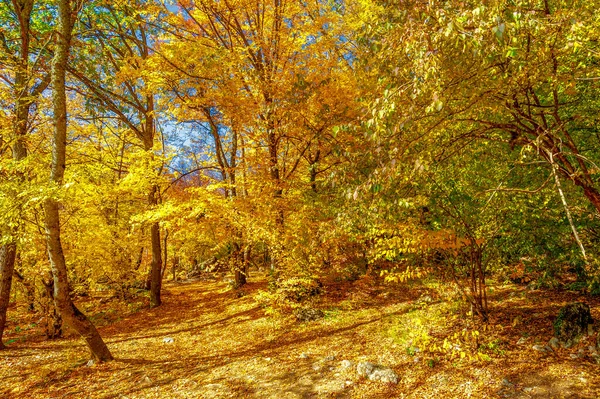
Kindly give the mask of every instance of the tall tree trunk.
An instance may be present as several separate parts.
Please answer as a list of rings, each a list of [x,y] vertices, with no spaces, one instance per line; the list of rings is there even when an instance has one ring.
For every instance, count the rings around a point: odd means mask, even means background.
[[[29,60],[30,34],[29,29],[34,0],[25,0],[20,2],[13,2],[14,11],[18,18],[20,33],[20,45],[18,62],[15,68],[15,79],[13,88],[15,97],[15,119],[13,131],[14,135],[12,149],[13,159],[18,163],[27,157],[27,149],[25,143],[25,137],[27,133],[30,107],[33,102],[29,92]],[[0,248],[0,350],[5,348],[2,339],[5,326],[7,311],[10,299],[10,294],[17,250],[16,237],[19,233],[18,227],[12,229],[10,241]]]
[[[53,198],[47,198],[44,203],[46,240],[49,258],[54,281],[54,300],[64,322],[84,338],[91,352],[93,358],[97,361],[108,361],[113,359],[111,353],[94,326],[83,313],[79,311],[70,298],[70,291],[66,264],[61,240],[59,202]],[[62,186],[66,164],[67,116],[65,77],[70,50],[72,29],[77,10],[73,10],[69,0],[58,0],[58,29],[52,64],[51,76],[53,92],[53,108],[54,130],[52,146],[52,162],[50,183],[56,187]]]
[[[152,260],[149,274],[150,286],[150,308],[161,306],[162,268],[162,255],[161,246],[160,227],[158,222],[153,222],[150,227]],[[146,151],[152,151],[154,142],[154,134],[155,128],[152,113],[154,108],[152,96],[148,96],[147,101],[148,111],[147,109],[146,120],[144,131],[144,147]],[[152,208],[159,204],[159,186],[153,185],[147,199],[148,205]]]
[[[162,267],[161,241],[160,236],[160,228],[158,222],[153,222],[150,227],[151,239],[151,247],[152,255],[150,275],[150,307],[153,308],[161,305]],[[158,201],[155,198],[155,194],[158,189],[155,185],[149,195],[149,205],[156,205]]]
[[[272,194],[275,212],[275,228],[280,240],[283,235],[284,223],[284,213],[281,205],[281,201],[283,193],[281,182],[281,176],[279,167],[278,152],[278,139],[275,132],[275,124],[272,115],[267,116],[268,121],[267,128],[267,139],[269,155],[269,170],[272,186],[273,184],[273,194]],[[276,268],[278,254],[281,250],[280,246],[281,242],[278,242],[278,245],[273,245],[270,249],[270,265],[271,273],[274,273]]]
[[[317,187],[316,180],[318,172],[318,164],[321,157],[321,152],[318,148],[314,157],[309,157],[309,169],[310,177],[309,175],[310,180],[311,188],[314,193],[317,193]]]
[[[169,232],[166,228],[163,237],[163,249],[162,247],[163,253],[162,260],[163,262],[161,274],[161,279],[164,279],[168,264],[168,240]]]
[[[10,299],[10,293],[13,273],[16,255],[16,246],[14,242],[2,246],[0,250],[0,349],[4,349],[5,347],[1,340],[5,327],[7,311]]]
[[[143,259],[144,247],[141,247],[137,258],[136,261],[134,270],[138,271],[141,266]]]
[[[275,219],[277,228],[282,230],[284,223],[284,214],[281,208],[281,200],[283,192],[281,185],[281,177],[279,168],[278,151],[278,141],[274,132],[274,127],[272,127],[268,136],[269,162],[269,167],[271,182],[274,187],[273,192],[273,196],[276,213],[276,217]]]
[[[49,279],[47,280],[43,277],[42,282],[44,289],[42,295],[42,310],[45,317],[45,334],[48,339],[55,339],[61,337],[63,333],[62,324],[62,318],[53,300],[54,294],[54,282],[52,274],[49,271]]]

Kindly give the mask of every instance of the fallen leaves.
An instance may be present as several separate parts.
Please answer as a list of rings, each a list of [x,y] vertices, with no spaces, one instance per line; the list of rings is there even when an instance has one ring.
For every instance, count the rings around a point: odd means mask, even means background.
[[[167,286],[164,306],[151,310],[142,310],[101,329],[116,358],[114,362],[86,366],[88,353],[80,342],[69,339],[50,341],[27,340],[13,343],[8,351],[0,352],[0,392],[3,398],[83,398],[259,398],[308,397],[371,398],[386,397],[423,398],[494,397],[501,394],[516,398],[543,394],[552,397],[560,391],[585,398],[597,397],[600,381],[596,365],[585,359],[571,360],[567,350],[559,350],[551,356],[541,357],[528,349],[533,345],[547,342],[552,333],[548,315],[569,299],[563,294],[538,293],[526,296],[513,296],[509,302],[493,302],[493,318],[488,329],[462,333],[464,326],[470,319],[438,315],[446,309],[460,312],[444,292],[435,295],[442,299],[421,304],[418,300],[428,288],[422,285],[414,288],[371,282],[373,289],[387,294],[363,298],[352,295],[358,288],[349,283],[338,283],[328,286],[320,304],[326,318],[308,323],[297,323],[290,317],[267,317],[252,298],[266,283],[262,278],[252,279],[247,289],[248,295],[238,299],[222,282],[208,280]],[[411,356],[403,346],[388,335],[390,327],[403,320],[414,323],[415,317],[432,311],[437,316],[426,320],[432,340],[456,335],[462,339],[471,339],[476,331],[488,360],[472,360],[472,347],[462,348],[457,358],[438,357],[429,362],[423,355]],[[389,367],[401,377],[396,385],[370,381],[357,376],[355,365],[360,362],[372,362]],[[518,288],[511,286],[496,288],[494,295],[502,298]],[[501,328],[497,326],[510,326],[517,315],[521,315],[523,322],[517,326]],[[527,335],[527,345],[516,345],[523,334]],[[343,305],[350,298],[354,298],[352,308]],[[504,377],[512,386],[501,386]]]

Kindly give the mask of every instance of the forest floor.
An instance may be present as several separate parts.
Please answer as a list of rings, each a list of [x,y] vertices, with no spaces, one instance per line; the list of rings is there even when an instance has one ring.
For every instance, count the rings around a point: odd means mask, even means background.
[[[552,336],[552,322],[561,305],[581,299],[591,305],[593,318],[600,321],[600,300],[565,291],[532,290],[516,285],[494,285],[490,287],[491,320],[485,330],[469,317],[464,317],[464,310],[450,288],[417,282],[411,285],[385,284],[377,278],[325,284],[325,293],[318,305],[325,313],[325,318],[311,322],[298,322],[292,316],[268,315],[253,298],[259,290],[266,290],[266,278],[254,277],[244,289],[245,296],[236,295],[221,279],[175,283],[165,285],[162,307],[150,310],[139,303],[88,300],[79,304],[94,320],[116,359],[109,363],[87,365],[89,356],[81,340],[73,337],[50,341],[43,340],[32,316],[9,309],[8,349],[0,353],[0,398],[374,398],[600,398],[600,366],[585,352],[596,336],[590,336],[573,348],[542,352],[532,349],[535,344],[545,345]],[[374,362],[393,369],[399,376],[398,384],[375,382],[357,376],[356,367],[342,368],[342,360]],[[473,344],[474,331],[478,331],[478,345]],[[441,348],[445,337],[451,348]]]

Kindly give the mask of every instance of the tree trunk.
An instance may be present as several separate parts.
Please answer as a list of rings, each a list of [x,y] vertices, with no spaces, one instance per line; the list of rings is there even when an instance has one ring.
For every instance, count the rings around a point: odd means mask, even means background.
[[[584,194],[592,204],[598,213],[600,213],[600,194],[596,188],[595,187],[587,186],[582,186],[584,190]]]
[[[162,264],[161,243],[159,222],[153,222],[150,228],[152,259],[150,273],[150,308],[161,306]],[[156,200],[155,195],[158,189],[155,185],[149,195],[149,199],[148,201],[151,206],[156,205],[158,201]]]
[[[309,179],[312,191],[317,194],[317,187],[316,180],[318,172],[318,164],[321,157],[321,152],[318,148],[314,157],[310,157],[309,172],[310,174]]]
[[[316,165],[311,165],[310,170],[310,182],[311,188],[314,193],[317,193],[317,189],[316,180],[317,174]]]
[[[274,186],[273,195],[276,214],[275,220],[277,229],[282,230],[284,223],[284,214],[281,208],[281,200],[283,192],[281,185],[281,178],[279,168],[277,141],[274,131],[268,135],[269,159],[269,165],[271,182]]]
[[[246,245],[244,248],[243,255],[243,265],[246,275],[247,278],[249,274],[249,263],[250,261],[251,249],[250,245]]]
[[[153,222],[150,227],[152,261],[149,275],[150,285],[150,308],[161,306],[162,266],[162,257],[161,244],[160,227],[158,222]],[[143,138],[144,149],[149,152],[153,151],[155,131],[155,126],[153,113],[154,111],[154,100],[152,95],[148,95],[146,98],[147,109],[144,115],[145,121],[142,140]],[[155,207],[159,202],[159,186],[153,185],[147,197],[147,202],[150,208]]]
[[[15,79],[13,88],[16,99],[15,110],[15,121],[13,130],[14,134],[12,150],[13,159],[19,163],[27,157],[27,149],[25,143],[25,137],[27,133],[30,108],[34,97],[29,95],[29,60],[30,34],[29,29],[34,0],[26,0],[19,3],[13,1],[14,11],[18,16],[20,35],[20,45],[18,62],[15,68]],[[19,233],[19,228],[13,228],[11,240],[0,248],[0,350],[5,347],[2,340],[10,297],[17,247],[15,238]]]
[[[231,258],[234,274],[234,280],[235,288],[239,288],[247,283],[247,274],[246,265],[244,261],[244,255],[238,243],[234,243],[232,251]]]
[[[163,255],[162,260],[163,262],[161,274],[161,280],[164,280],[164,277],[167,269],[168,263],[168,240],[169,232],[166,228],[163,237]]]
[[[173,264],[172,271],[173,281],[176,282],[177,282],[177,270],[179,265],[180,259],[178,255],[175,255],[173,259]]]
[[[57,309],[53,299],[54,285],[54,281],[51,273],[49,280],[42,279],[42,283],[44,286],[44,290],[42,296],[43,298],[41,302],[43,303],[42,310],[46,320],[45,327],[45,334],[48,339],[54,339],[62,337],[63,330],[62,329],[62,320],[60,313]]]
[[[97,361],[108,361],[113,359],[111,353],[94,326],[83,313],[79,311],[70,298],[70,291],[66,264],[61,239],[59,204],[57,200],[51,197],[44,201],[46,239],[48,252],[54,283],[54,302],[64,322],[75,330],[85,341],[91,352],[93,358]],[[73,24],[76,14],[76,10],[72,10],[70,0],[58,0],[58,29],[52,64],[51,76],[53,92],[53,108],[54,130],[52,150],[51,184],[57,187],[62,186],[66,164],[67,119],[67,112],[65,78],[70,49]]]
[[[275,125],[270,116],[266,118],[270,121],[267,128],[268,132],[268,136],[267,140],[269,153],[269,169],[271,181],[273,185],[273,200],[275,212],[275,227],[278,237],[277,241],[281,243],[280,239],[283,235],[284,223],[284,214],[281,202],[283,191],[281,187],[281,177],[279,168],[278,151],[278,139],[275,133]],[[274,273],[277,265],[278,252],[282,250],[275,245],[270,248],[270,267],[271,273]]]
[[[2,338],[5,327],[7,311],[10,299],[10,295],[13,271],[14,269],[16,254],[16,246],[14,242],[2,246],[0,250],[0,349],[6,348],[2,342]]]

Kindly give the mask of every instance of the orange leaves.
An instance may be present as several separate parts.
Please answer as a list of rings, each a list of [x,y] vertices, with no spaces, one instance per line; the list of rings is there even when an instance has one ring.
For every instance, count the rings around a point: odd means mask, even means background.
[[[511,272],[508,277],[512,281],[517,283],[526,284],[531,282],[537,277],[537,273],[533,273],[530,271],[528,271],[523,261],[511,266]]]

